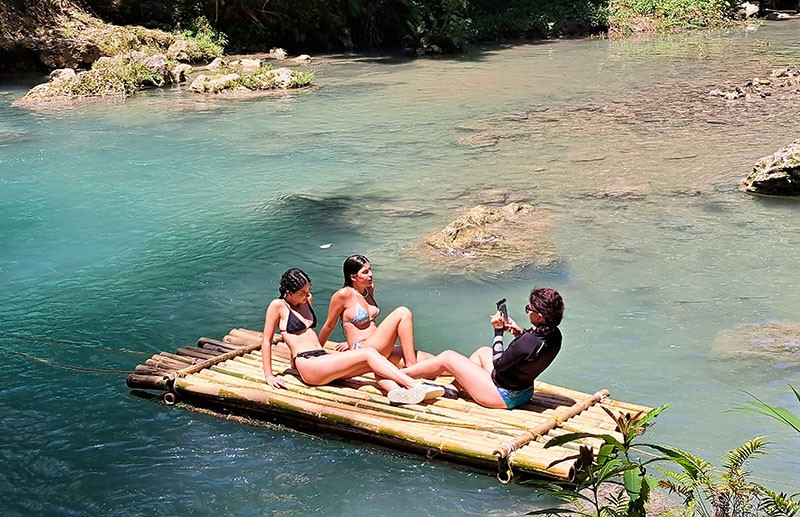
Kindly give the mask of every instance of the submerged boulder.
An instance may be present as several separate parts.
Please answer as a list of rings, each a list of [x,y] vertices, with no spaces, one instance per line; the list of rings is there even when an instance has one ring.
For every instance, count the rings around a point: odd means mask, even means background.
[[[711,357],[720,360],[751,365],[759,363],[765,363],[771,366],[785,368],[793,366],[800,366],[800,323],[784,322],[771,322],[773,323],[744,325],[732,330],[723,332],[719,334],[712,348]]]
[[[546,265],[556,261],[555,247],[546,236],[552,219],[549,214],[525,203],[510,203],[501,207],[478,205],[461,214],[443,228],[426,236],[422,249],[432,261],[454,266],[495,271],[506,270],[533,264],[538,265]]]
[[[763,157],[754,164],[753,172],[740,184],[741,189],[748,193],[783,196],[793,196],[800,195],[800,138],[769,156]]]

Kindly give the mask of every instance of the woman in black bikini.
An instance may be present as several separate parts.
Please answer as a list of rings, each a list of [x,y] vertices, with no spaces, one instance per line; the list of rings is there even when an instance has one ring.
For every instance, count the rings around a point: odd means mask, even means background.
[[[358,349],[365,347],[374,348],[398,365],[402,359],[407,367],[423,359],[433,357],[430,353],[416,351],[414,342],[413,315],[407,307],[398,307],[386,316],[381,323],[377,325],[376,320],[380,310],[374,297],[373,273],[369,260],[362,255],[352,255],[345,260],[343,266],[344,286],[335,292],[330,301],[327,319],[319,333],[319,344],[325,344],[333,332],[337,321],[341,319],[343,331],[348,342],[337,345],[337,350]],[[400,347],[395,346],[399,339]]]
[[[285,380],[273,374],[271,357],[272,337],[276,327],[280,332],[283,340],[290,349],[293,365],[305,383],[311,385],[323,385],[338,379],[347,378],[374,371],[380,379],[378,384],[388,395],[390,401],[396,403],[418,403],[425,399],[440,396],[444,390],[415,380],[403,373],[375,349],[367,347],[340,353],[329,353],[321,347],[315,331],[317,320],[312,307],[311,280],[301,269],[292,268],[282,275],[279,288],[280,298],[271,301],[266,312],[262,357],[266,384],[274,388],[286,388]]]
[[[469,359],[456,351],[447,350],[433,358],[401,370],[414,378],[433,378],[447,372],[454,377],[459,388],[467,392],[475,402],[485,407],[511,409],[527,402],[532,398],[535,378],[551,364],[561,349],[562,336],[558,326],[562,320],[564,308],[563,299],[557,291],[549,288],[541,288],[532,290],[525,311],[533,328],[524,330],[511,319],[503,316],[499,311],[491,319],[495,335],[492,347],[480,347]],[[503,335],[506,330],[516,336],[504,350]]]

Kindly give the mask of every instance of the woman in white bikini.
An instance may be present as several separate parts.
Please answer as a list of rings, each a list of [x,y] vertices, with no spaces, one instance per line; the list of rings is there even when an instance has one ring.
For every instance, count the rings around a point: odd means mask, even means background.
[[[410,404],[442,395],[444,390],[416,380],[403,373],[375,349],[369,347],[338,353],[329,353],[320,346],[320,341],[315,331],[317,320],[313,310],[310,278],[301,269],[292,268],[282,275],[279,289],[280,297],[271,301],[266,311],[262,357],[265,382],[273,388],[286,388],[285,380],[273,374],[271,355],[273,333],[277,328],[290,351],[293,365],[305,383],[311,385],[323,385],[338,379],[348,378],[372,371],[379,377],[378,385],[386,392],[391,402]]]
[[[375,323],[380,310],[374,296],[373,272],[369,260],[361,255],[354,255],[347,258],[343,263],[344,286],[335,292],[330,301],[327,319],[319,333],[319,344],[325,344],[333,332],[337,321],[341,320],[342,326],[347,342],[338,345],[336,350],[374,348],[397,365],[402,359],[404,366],[412,366],[422,359],[434,357],[426,352],[416,351],[414,341],[413,316],[410,310],[403,306],[397,308],[387,315],[380,324]],[[399,338],[400,346],[396,346]]]

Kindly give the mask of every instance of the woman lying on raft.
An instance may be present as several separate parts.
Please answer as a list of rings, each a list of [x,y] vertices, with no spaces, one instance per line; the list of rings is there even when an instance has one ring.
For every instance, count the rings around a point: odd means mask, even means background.
[[[495,335],[492,347],[481,347],[469,358],[449,349],[432,358],[401,370],[414,378],[432,378],[447,372],[454,377],[458,388],[467,392],[474,401],[485,407],[511,409],[529,401],[533,395],[533,385],[535,378],[551,364],[561,349],[562,336],[558,326],[562,319],[564,307],[562,298],[557,291],[547,288],[533,289],[525,309],[533,328],[526,330],[521,329],[512,319],[506,318],[498,311],[491,320]],[[503,334],[506,330],[516,336],[509,344],[507,349],[503,350]]]
[[[413,324],[413,315],[407,307],[399,307],[387,315],[380,324],[375,323],[380,310],[374,296],[373,270],[367,258],[361,255],[354,255],[347,258],[343,264],[344,286],[334,293],[330,301],[327,319],[319,333],[319,341],[322,345],[329,339],[335,327],[337,320],[341,320],[342,327],[348,343],[337,346],[337,350],[368,348],[374,348],[397,365],[402,358],[406,366],[414,365],[419,360],[434,357],[429,353],[415,351]],[[394,346],[399,338],[400,348]]]
[[[394,403],[412,404],[442,395],[444,391],[441,387],[432,386],[416,380],[405,374],[375,349],[369,347],[332,354],[323,349],[314,329],[317,322],[312,306],[311,284],[310,279],[302,270],[294,268],[287,271],[282,275],[279,288],[280,298],[272,300],[267,309],[263,335],[262,358],[266,384],[274,388],[286,388],[285,380],[273,374],[271,357],[272,337],[276,327],[280,332],[283,340],[290,349],[292,364],[307,385],[324,385],[336,380],[356,376],[372,371],[379,376],[378,384],[388,395],[389,400]]]

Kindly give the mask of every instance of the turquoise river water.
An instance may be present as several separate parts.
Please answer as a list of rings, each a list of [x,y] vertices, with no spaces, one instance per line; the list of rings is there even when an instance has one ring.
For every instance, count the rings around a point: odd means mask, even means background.
[[[379,302],[386,308],[405,304],[415,311],[418,346],[434,353],[450,347],[466,353],[490,340],[488,318],[498,297],[508,297],[512,316],[518,319],[532,285],[553,285],[566,299],[563,352],[541,379],[587,392],[607,387],[618,399],[654,406],[672,404],[647,434],[650,441],[678,445],[718,464],[722,453],[756,435],[770,436],[770,453],[752,462],[754,476],[778,490],[798,492],[800,436],[763,418],[726,411],[750,399],[742,390],[796,410],[787,384],[800,385],[800,357],[732,359],[714,352],[721,335],[735,335],[745,325],[799,322],[800,292],[796,284],[800,250],[800,220],[796,201],[750,197],[735,188],[756,160],[797,138],[797,102],[777,97],[733,103],[705,97],[710,89],[764,75],[777,66],[798,65],[797,22],[773,22],[754,30],[633,43],[598,40],[557,41],[484,49],[450,59],[412,60],[327,56],[313,62],[318,88],[292,95],[241,100],[196,97],[180,89],[144,93],[122,102],[100,102],[43,111],[11,107],[40,77],[6,79],[0,86],[0,424],[0,513],[4,515],[519,515],[551,501],[527,485],[500,485],[492,475],[362,444],[305,434],[281,427],[252,427],[149,402],[128,393],[124,373],[158,351],[173,351],[203,336],[220,338],[232,327],[261,328],[266,302],[275,295],[280,272],[297,265],[311,274],[319,314],[340,282],[341,261],[353,252],[369,255],[375,268]],[[497,191],[532,203],[555,217],[549,236],[558,258],[545,266],[502,268],[445,267],[416,252],[423,236]]]

